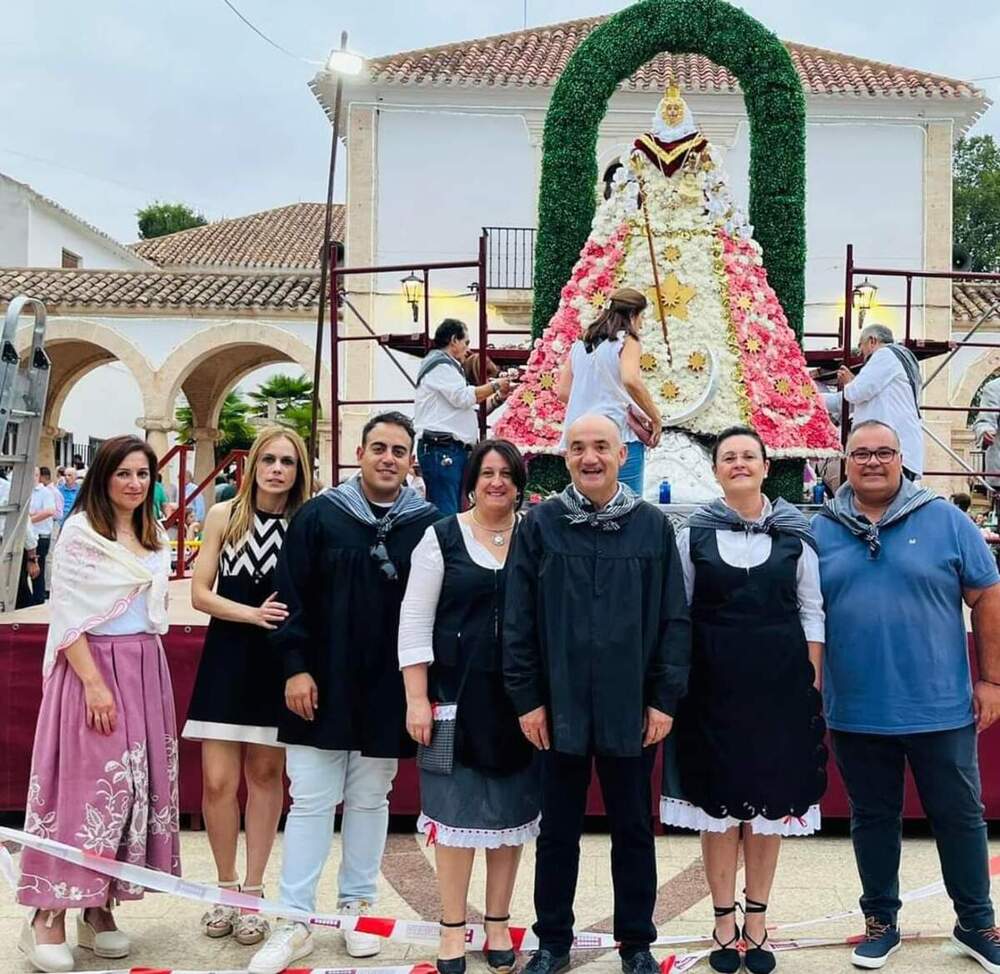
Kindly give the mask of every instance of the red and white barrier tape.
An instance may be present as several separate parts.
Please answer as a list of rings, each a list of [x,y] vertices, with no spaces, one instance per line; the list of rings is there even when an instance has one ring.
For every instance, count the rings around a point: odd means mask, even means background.
[[[187,880],[145,867],[95,855],[60,842],[0,826],[0,840],[8,840],[111,877],[156,891],[214,905],[220,904],[303,922],[310,925],[371,934],[396,942],[424,945],[437,945],[439,928],[436,922],[381,917],[312,913],[237,892]],[[612,934],[583,931],[575,933],[571,950],[613,949],[617,944]],[[840,939],[797,939],[770,941],[775,950],[801,949],[806,947],[850,944],[857,941],[858,936]],[[769,931],[785,931],[862,915],[859,908],[807,920],[771,925]],[[670,956],[663,961],[664,974],[683,974],[709,953],[706,949],[679,957]],[[515,950],[533,950],[538,948],[537,936],[525,927],[510,927],[510,933]],[[651,946],[689,946],[710,942],[711,937],[686,935],[659,936]],[[902,903],[913,902],[944,893],[943,880],[901,894]],[[0,874],[16,891],[18,877],[8,850],[0,844]],[[482,924],[470,924],[466,931],[466,943],[469,950],[482,950],[487,942]],[[991,877],[1000,874],[1000,855],[989,862]],[[418,969],[405,967],[369,970],[405,974]],[[941,934],[904,934],[907,938],[941,936]],[[160,969],[142,969],[147,974],[160,974]]]

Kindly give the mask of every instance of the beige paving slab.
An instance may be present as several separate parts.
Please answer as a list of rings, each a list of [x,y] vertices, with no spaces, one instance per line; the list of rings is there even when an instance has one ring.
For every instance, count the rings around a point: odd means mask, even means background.
[[[118,911],[119,923],[133,936],[135,945],[128,964],[205,971],[243,969],[255,948],[243,948],[230,939],[213,941],[201,935],[198,925],[202,905],[153,893],[141,901],[124,904]],[[819,836],[785,842],[771,900],[773,922],[807,919],[854,908],[859,891],[851,846],[848,838]],[[659,884],[658,914],[669,917],[659,928],[663,934],[698,936],[710,929],[710,900],[700,872],[700,845],[695,835],[671,835],[657,838]],[[394,835],[390,839],[379,889],[378,913],[401,917],[436,916],[437,900],[433,885],[433,852],[417,837]],[[580,881],[575,906],[578,927],[608,929],[613,908],[607,835],[586,835],[582,844]],[[316,951],[307,961],[313,967],[364,967],[432,961],[434,952],[424,947],[386,942],[380,957],[358,963],[347,956],[339,933],[319,931]],[[937,971],[974,974],[981,969],[966,958],[954,956],[942,941],[907,943],[886,969],[894,974],[924,974]],[[0,974],[18,974],[29,969],[14,945],[24,913],[7,889],[0,890]],[[848,948],[826,947],[781,954],[779,970],[807,974],[851,971]],[[932,840],[919,838],[905,841],[900,881],[904,891],[939,879],[937,856]],[[948,899],[942,895],[905,906],[900,922],[905,929],[949,930],[953,921]],[[215,876],[205,833],[185,832],[181,840],[185,877],[210,882]],[[531,878],[534,867],[534,847],[526,847],[512,908],[515,923],[530,923],[532,916]],[[340,860],[340,842],[337,836],[320,884],[319,910],[336,910],[336,874]],[[577,954],[574,965],[594,974],[616,974],[620,969],[615,953]],[[796,932],[798,936],[846,936],[860,931],[857,920],[818,923]],[[479,855],[472,875],[470,908],[481,911],[485,893],[485,859]],[[281,850],[280,836],[265,881],[276,898]],[[79,971],[104,969],[110,965],[81,951],[77,953]],[[469,972],[486,974],[487,969],[480,957],[470,954]],[[993,842],[991,852],[1000,855],[1000,842]]]

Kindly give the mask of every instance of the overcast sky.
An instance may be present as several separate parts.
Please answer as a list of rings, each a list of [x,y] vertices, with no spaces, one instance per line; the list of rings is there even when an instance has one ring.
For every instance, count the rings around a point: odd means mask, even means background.
[[[55,0],[23,0],[5,4],[0,89],[0,170],[29,184],[124,242],[136,239],[134,210],[155,199],[187,201],[211,219],[241,215],[290,202],[324,199],[330,126],[306,85],[317,68],[275,50],[243,24],[222,0],[103,0],[89,4]],[[742,6],[783,38],[966,79],[1000,74],[1000,2],[996,0],[943,4],[935,0],[747,0]],[[346,28],[352,48],[371,56],[521,29],[524,24],[526,0],[231,0],[237,8],[276,42],[304,59],[321,60]],[[534,26],[622,9],[626,0],[527,0],[527,25]],[[999,103],[974,130],[1000,136]],[[1000,103],[1000,77],[980,84]]]

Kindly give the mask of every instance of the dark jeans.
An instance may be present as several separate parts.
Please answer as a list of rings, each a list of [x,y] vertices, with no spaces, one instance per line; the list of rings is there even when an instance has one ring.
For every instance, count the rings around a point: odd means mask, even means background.
[[[461,509],[461,494],[463,478],[468,456],[468,450],[455,444],[426,444],[421,440],[418,449],[418,460],[426,489],[426,499],[437,507],[443,515],[457,514]]]
[[[649,945],[657,936],[652,920],[657,888],[654,843],[651,821],[651,774],[656,748],[650,747],[634,758],[565,755],[553,750],[542,752],[542,815],[540,835],[537,840],[534,897],[537,920],[533,928],[541,947],[561,956],[570,949],[574,919],[573,907],[578,875],[580,843],[592,763],[596,764],[611,832],[611,863],[614,894],[614,935],[624,951]]]
[[[32,583],[32,598],[31,605],[39,605],[44,604],[46,597],[46,563],[51,541],[50,536],[38,536],[36,553],[38,558],[39,575]]]
[[[905,762],[909,763],[924,810],[934,834],[945,885],[960,922],[967,928],[982,929],[994,926],[994,912],[990,897],[987,832],[983,814],[975,728],[973,724],[953,730],[892,736],[831,731],[836,760],[847,788],[851,809],[851,835],[863,891],[859,902],[863,913],[894,924],[900,907],[898,875],[900,856]]]

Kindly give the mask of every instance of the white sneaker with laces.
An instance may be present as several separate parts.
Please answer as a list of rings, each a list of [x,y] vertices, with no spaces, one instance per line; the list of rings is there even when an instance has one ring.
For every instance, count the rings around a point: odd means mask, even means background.
[[[382,945],[382,938],[372,934],[362,933],[351,930],[344,930],[344,938],[347,952],[351,957],[360,958],[375,956],[380,953]],[[345,915],[358,916],[367,915],[372,904],[365,900],[358,900],[339,904],[338,912]]]
[[[252,957],[247,969],[249,974],[279,974],[293,962],[311,954],[314,948],[314,938],[309,928],[301,922],[285,922],[277,926],[262,948]]]

